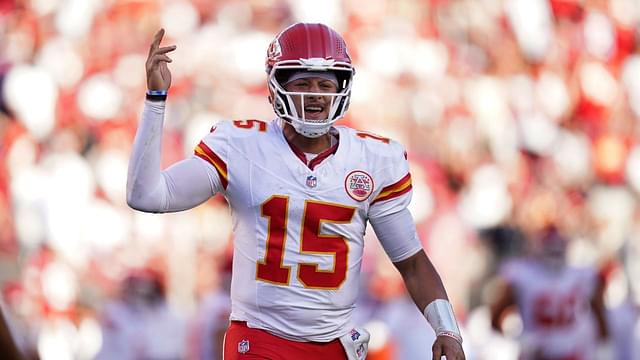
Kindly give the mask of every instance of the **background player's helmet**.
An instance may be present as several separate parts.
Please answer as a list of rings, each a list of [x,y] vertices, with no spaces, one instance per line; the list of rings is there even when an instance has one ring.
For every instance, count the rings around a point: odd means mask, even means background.
[[[165,297],[165,289],[163,276],[159,272],[149,268],[142,268],[138,269],[131,269],[123,280],[122,289],[122,294],[125,300],[132,305],[146,306],[161,303]]]
[[[266,65],[270,95],[269,99],[277,116],[292,125],[298,133],[308,137],[318,137],[326,133],[337,120],[343,117],[348,108],[353,76],[355,72],[344,40],[336,31],[325,25],[321,24],[297,23],[287,28],[277,35],[270,45],[267,52]],[[338,93],[307,93],[289,92],[284,89],[283,85],[292,74],[301,71],[324,73],[328,71],[334,72],[338,81]],[[292,97],[300,95],[319,95],[331,97],[330,110],[327,119],[317,120],[306,120],[304,114],[297,114]],[[304,108],[304,96],[302,99]]]
[[[538,231],[540,232],[536,235],[538,243],[539,241],[540,255],[543,261],[552,268],[560,268],[565,265],[568,242],[568,238],[564,235],[561,232],[555,225],[550,225]]]

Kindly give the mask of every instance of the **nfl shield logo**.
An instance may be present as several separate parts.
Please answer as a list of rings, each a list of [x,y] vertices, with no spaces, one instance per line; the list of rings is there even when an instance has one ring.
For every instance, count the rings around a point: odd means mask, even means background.
[[[250,347],[249,345],[249,341],[247,340],[243,340],[238,343],[238,352],[243,354],[248,352]]]
[[[309,175],[306,179],[306,185],[311,188],[315,188],[317,185],[317,179],[315,176],[311,175]]]

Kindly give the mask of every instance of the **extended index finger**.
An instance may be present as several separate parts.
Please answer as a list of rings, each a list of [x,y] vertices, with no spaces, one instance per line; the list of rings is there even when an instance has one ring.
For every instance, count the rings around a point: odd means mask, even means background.
[[[159,47],[159,45],[163,37],[165,32],[163,28],[161,28],[154,36],[154,38],[151,44],[149,51],[149,56],[151,56],[152,52]]]

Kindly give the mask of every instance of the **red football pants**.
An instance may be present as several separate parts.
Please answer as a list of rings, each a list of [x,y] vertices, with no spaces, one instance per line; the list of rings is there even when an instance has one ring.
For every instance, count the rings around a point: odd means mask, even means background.
[[[338,339],[326,343],[318,342],[300,342],[288,340],[271,334],[264,330],[249,328],[245,322],[232,321],[225,334],[224,345],[224,360],[249,360],[258,359],[281,360],[297,360],[301,359],[308,360],[347,360],[346,355],[342,346]]]

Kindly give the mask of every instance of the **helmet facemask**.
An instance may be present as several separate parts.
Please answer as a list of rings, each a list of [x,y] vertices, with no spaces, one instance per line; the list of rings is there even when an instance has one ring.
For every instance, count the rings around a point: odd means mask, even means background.
[[[268,81],[272,104],[276,115],[292,126],[297,132],[306,137],[315,138],[326,134],[334,123],[344,116],[349,104],[353,72],[352,64],[337,62],[329,59],[314,58],[285,61],[275,64],[269,72]],[[291,73],[298,71],[318,72],[319,75],[327,71],[331,71],[335,74],[338,81],[338,91],[334,93],[324,92],[315,93],[287,91],[283,85]],[[307,119],[304,111],[306,98],[315,96],[329,97],[329,111],[326,119]],[[300,97],[302,114],[298,114],[294,101],[295,97]]]

